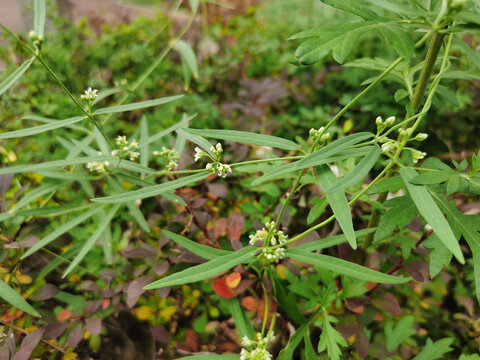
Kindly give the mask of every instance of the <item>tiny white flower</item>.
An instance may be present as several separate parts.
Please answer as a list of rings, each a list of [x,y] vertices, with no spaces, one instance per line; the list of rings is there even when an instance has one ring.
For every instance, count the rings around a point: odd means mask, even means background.
[[[195,147],[195,153],[194,158],[195,162],[201,159],[206,156],[206,152],[200,148],[199,147]]]
[[[81,99],[89,101],[94,101],[97,96],[98,89],[93,89],[90,87],[83,93],[85,94],[81,95]]]

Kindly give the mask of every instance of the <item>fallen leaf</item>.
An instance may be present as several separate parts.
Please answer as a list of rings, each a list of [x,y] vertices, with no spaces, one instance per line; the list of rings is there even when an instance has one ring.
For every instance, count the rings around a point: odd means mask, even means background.
[[[233,273],[227,276],[226,277],[226,285],[230,288],[232,289],[237,288],[241,281],[241,274],[237,272],[233,272]]]

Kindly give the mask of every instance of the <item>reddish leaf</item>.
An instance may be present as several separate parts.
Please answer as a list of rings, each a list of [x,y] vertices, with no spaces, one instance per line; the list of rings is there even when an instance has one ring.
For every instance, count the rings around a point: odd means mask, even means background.
[[[474,313],[474,302],[472,298],[468,297],[461,296],[457,296],[456,298],[458,302],[464,306],[471,317]]]
[[[86,328],[87,331],[92,334],[100,334],[102,329],[102,323],[100,319],[95,317],[93,317],[85,320]]]
[[[247,280],[242,280],[240,284],[234,291],[237,295],[242,293],[252,287],[252,285],[257,281],[254,279],[245,279]]]
[[[364,305],[367,301],[367,299],[365,298],[350,298],[345,301],[345,306],[351,311],[355,313],[359,314],[363,313],[364,309]]]
[[[102,304],[102,300],[97,300],[93,301],[88,301],[85,303],[84,310],[84,314],[87,315],[93,315],[99,309]]]
[[[214,240],[218,240],[219,236],[226,232],[227,226],[227,219],[223,217],[214,221]]]
[[[405,271],[417,281],[420,282],[424,282],[428,280],[428,265],[426,262],[422,261],[412,261],[404,266]]]
[[[58,322],[47,324],[44,328],[45,331],[43,335],[45,339],[54,339],[58,337],[63,334],[63,333],[66,329],[68,325],[66,323]]]
[[[238,287],[241,281],[241,274],[237,272],[233,272],[233,273],[227,276],[226,279],[226,284],[229,288],[233,289]]]
[[[158,289],[157,288],[157,292],[161,298],[165,298],[169,295],[170,291],[171,288],[169,287],[163,287]]]
[[[216,183],[207,183],[207,187],[209,192],[216,196],[216,197],[223,198],[227,196],[227,188],[224,184]]]
[[[111,303],[110,299],[103,299],[102,301],[102,305],[101,305],[104,310],[108,308],[110,305],[110,301]]]
[[[127,295],[127,297],[126,302],[129,307],[133,307],[137,302],[140,297],[145,291],[143,287],[151,282],[153,278],[149,276],[141,276],[141,277],[132,281],[128,286],[127,291],[126,289]]]
[[[0,347],[0,360],[9,360],[10,358],[10,353],[9,349],[5,346],[1,346],[3,347]]]
[[[40,328],[26,335],[21,344],[19,350],[12,359],[15,360],[28,360],[35,347],[38,345],[41,340],[45,330],[46,329]]]
[[[156,274],[156,275],[160,276],[164,274],[168,271],[170,265],[168,261],[161,261],[163,262],[159,262],[154,265],[154,271]]]
[[[397,300],[392,293],[385,293],[383,299],[372,299],[371,301],[372,305],[379,309],[387,312],[393,315],[400,315],[402,312],[401,308]]]
[[[83,337],[84,332],[83,331],[81,324],[78,324],[70,333],[68,336],[67,341],[67,345],[70,347],[75,347],[79,344]]]
[[[51,284],[45,284],[34,291],[30,297],[31,300],[36,301],[43,301],[51,298],[58,294],[59,290],[58,289],[55,285]]]
[[[57,320],[61,321],[62,322],[66,321],[72,316],[72,312],[68,309],[62,309],[57,315]]]
[[[195,352],[199,351],[198,350],[198,343],[199,341],[197,333],[192,329],[187,329],[186,336],[186,340],[190,348]]]
[[[250,296],[247,296],[243,298],[241,302],[242,306],[248,311],[257,311],[260,305],[259,303],[254,297]]]
[[[276,312],[278,305],[276,301],[274,300],[273,296],[269,295],[268,298],[268,308],[267,323],[270,324],[274,315]],[[263,296],[258,309],[257,312],[258,317],[263,320],[264,319],[265,311],[265,296]]]
[[[212,282],[212,287],[216,293],[220,296],[224,298],[232,298],[236,296],[236,294],[227,286],[226,281],[226,277],[228,276],[224,276],[222,277],[217,279],[213,281]]]
[[[227,235],[230,241],[237,240],[239,240],[243,231],[244,227],[244,220],[243,216],[239,213],[238,212],[234,212],[228,217],[227,222]]]
[[[160,344],[165,345],[169,344],[170,342],[170,338],[167,329],[162,325],[157,325],[152,328],[152,333],[154,340],[159,342]]]
[[[368,354],[369,350],[369,341],[367,336],[362,326],[360,326],[355,338],[355,346],[359,356],[362,358],[366,358]]]
[[[120,251],[120,255],[123,257],[128,258],[141,258],[154,257],[156,254],[154,250],[143,247],[136,247],[138,248],[129,249],[131,250]]]

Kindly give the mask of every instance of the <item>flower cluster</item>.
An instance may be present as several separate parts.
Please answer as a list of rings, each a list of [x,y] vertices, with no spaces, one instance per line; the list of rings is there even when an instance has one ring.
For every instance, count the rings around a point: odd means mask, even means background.
[[[110,164],[110,162],[106,161],[100,162],[92,161],[94,162],[89,162],[86,164],[86,168],[91,172],[104,173],[106,172],[106,166],[107,168]]]
[[[381,116],[378,116],[375,121],[377,128],[377,134],[379,134],[385,130],[387,128],[391,126],[395,123],[395,116],[392,116],[388,117],[384,122]]]
[[[260,256],[269,262],[272,263],[285,258],[285,250],[283,247],[273,248],[270,246],[282,245],[286,243],[289,237],[283,233],[283,231],[278,230],[275,228],[275,224],[272,220],[272,222],[266,222],[265,227],[260,230],[256,231],[255,235],[249,235],[249,244],[254,246],[257,242],[261,242],[265,246],[265,242],[270,232],[271,234],[269,244],[262,249]]]
[[[181,158],[180,157],[177,152],[173,149],[169,149],[165,147],[162,147],[161,151],[154,151],[153,154],[155,156],[162,156],[166,158],[167,162],[166,161],[166,166],[167,170],[174,170],[178,165],[177,161]]]
[[[207,156],[213,162],[206,165],[206,169],[217,173],[217,175],[221,177],[225,177],[233,172],[229,164],[224,164],[219,161],[223,152],[222,144],[218,143],[215,147],[211,146],[209,150],[213,155],[213,156],[198,147],[195,148],[195,152],[194,157],[195,162]]]
[[[271,360],[272,356],[267,349],[269,343],[273,340],[274,336],[272,332],[268,332],[268,334],[263,338],[260,333],[257,333],[256,340],[250,340],[246,336],[242,338],[242,346],[244,347],[241,351],[240,356],[240,360]]]
[[[90,87],[86,90],[85,90],[84,94],[81,95],[81,99],[87,101],[87,102],[91,102],[96,99],[98,90],[97,89],[93,89]]]
[[[312,127],[309,131],[309,134],[313,141],[316,142],[317,142],[317,138],[318,140],[321,145],[325,144],[331,137],[330,133],[329,133],[325,131],[325,127],[320,127],[318,130],[313,128]]]
[[[126,136],[119,136],[116,138],[116,142],[118,149],[113,150],[111,153],[112,156],[117,157],[121,159],[129,158],[131,161],[135,161],[138,157],[140,153],[136,151],[139,147],[138,142],[135,140],[128,142]]]

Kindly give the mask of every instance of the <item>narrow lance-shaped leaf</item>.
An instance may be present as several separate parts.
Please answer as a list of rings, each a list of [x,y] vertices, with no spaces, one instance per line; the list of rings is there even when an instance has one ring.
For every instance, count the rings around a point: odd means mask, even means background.
[[[214,156],[210,149],[213,145],[207,140],[204,137],[194,134],[191,133],[186,130],[182,129],[177,129],[176,131],[179,136],[182,136],[192,142],[202,147],[210,156],[214,157]]]
[[[43,38],[45,25],[46,15],[46,11],[45,0],[35,0],[34,28],[35,33]]]
[[[211,129],[207,130],[197,129],[189,129],[191,128],[183,130],[189,133],[205,137],[231,141],[248,144],[262,146],[267,146],[284,150],[291,150],[298,151],[299,149],[298,145],[289,140],[273,136],[241,131],[231,130]]]
[[[259,250],[251,246],[249,246],[230,254],[218,257],[206,263],[191,267],[156,281],[144,287],[144,289],[155,289],[163,287],[192,283],[210,278],[243,263],[248,263],[254,259],[255,253]]]
[[[268,180],[282,176],[282,175],[303,169],[328,163],[338,159],[334,158],[338,155],[343,159],[348,158],[352,158],[364,155],[362,148],[354,149],[348,149],[349,147],[375,136],[371,133],[365,132],[360,132],[362,133],[353,134],[343,138],[339,139],[315,152],[308,155],[300,160],[278,168],[253,181],[251,185],[257,185]],[[341,154],[344,150],[347,154]],[[368,152],[372,149],[368,148]]]
[[[317,240],[302,244],[295,247],[297,249],[308,251],[314,251],[323,249],[340,244],[347,241],[347,238],[345,234],[341,234],[327,238]],[[376,228],[369,228],[360,230],[354,232],[357,239],[362,237],[376,230]]]
[[[30,66],[35,58],[32,57],[23,63],[12,73],[0,83],[0,95],[1,95],[9,89],[25,72]]]
[[[410,194],[412,200],[415,204],[419,212],[435,232],[438,237],[449,250],[450,250],[460,263],[466,263],[459,245],[447,221],[438,207],[424,186],[419,186],[411,184],[409,181],[414,178],[417,174],[415,170],[407,168],[401,168],[400,173]]]
[[[6,302],[19,309],[26,312],[31,315],[36,316],[40,316],[40,314],[17,293],[17,292],[4,282],[0,279],[0,298],[3,298]]]
[[[161,195],[172,190],[200,181],[208,177],[211,173],[204,173],[196,174],[172,181],[152,186],[137,190],[105,197],[95,198],[91,199],[92,201],[102,203],[120,203],[129,201],[133,200],[142,199],[154,196]]]
[[[326,193],[326,197],[335,216],[350,245],[353,249],[357,248],[355,233],[353,226],[352,218],[349,204],[342,189],[339,191]],[[320,165],[318,174],[322,187],[327,189],[333,187],[338,180],[332,170],[326,165]]]
[[[67,119],[63,120],[59,120],[55,122],[50,123],[29,128],[25,129],[8,132],[0,134],[0,139],[7,139],[24,137],[33,135],[41,133],[63,127],[74,124],[86,118],[84,117],[74,117]]]
[[[115,215],[121,205],[122,204],[115,204],[110,210],[91,236],[85,243],[78,254],[65,271],[62,276],[63,277],[67,276],[81,261],[94,245],[99,238],[102,233],[109,224],[112,219]]]
[[[186,249],[191,252],[205,259],[210,260],[232,253],[229,251],[223,250],[200,244],[197,243],[189,239],[169,231],[163,229],[162,233],[167,236],[178,244]]]
[[[182,128],[188,126],[188,122],[193,119],[196,115],[188,116],[185,114],[183,114],[182,120],[166,129],[159,132],[151,136],[145,141],[141,141],[139,145],[140,148],[163,137],[179,128]]]
[[[87,219],[99,211],[104,207],[102,206],[97,206],[75,217],[64,224],[58,227],[51,233],[43,238],[39,241],[24,254],[22,255],[21,259],[24,259],[48,244],[57,238],[70,230],[74,227]]]
[[[232,298],[226,300],[227,305],[230,312],[234,320],[235,326],[239,334],[240,338],[247,337],[250,339],[253,339],[254,333],[253,327],[251,321],[246,315],[245,311],[241,306],[239,302],[238,298]]]
[[[409,277],[398,277],[382,273],[360,265],[351,262],[327,255],[312,253],[304,250],[292,249],[285,250],[286,257],[299,261],[307,263],[325,270],[352,277],[363,281],[390,284],[404,284],[412,279]]]
[[[146,117],[144,115],[141,117],[140,124],[140,143],[145,143],[148,139],[148,125]],[[140,151],[140,163],[141,165],[146,167],[148,166],[149,156],[149,148],[147,144],[139,149]]]
[[[128,104],[115,106],[106,108],[102,108],[95,111],[95,115],[115,113],[130,111],[151,107],[163,104],[177,100],[183,97],[183,95],[178,95],[174,96],[167,97],[151,100]]]
[[[193,50],[189,44],[182,40],[177,40],[175,43],[175,47],[178,52],[179,52],[182,59],[183,60],[195,79],[199,76],[197,61],[195,54]]]
[[[373,167],[381,154],[381,150],[379,146],[375,145],[372,149],[349,173],[340,180],[333,186],[325,190],[326,193],[332,193],[340,190],[343,191],[347,188],[356,184],[364,178]]]

